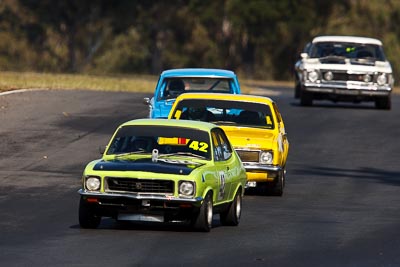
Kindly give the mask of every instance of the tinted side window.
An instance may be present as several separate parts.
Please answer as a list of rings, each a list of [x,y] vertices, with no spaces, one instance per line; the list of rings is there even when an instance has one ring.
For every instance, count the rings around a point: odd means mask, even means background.
[[[304,50],[301,52],[306,53],[308,54],[310,51],[311,45],[310,41],[309,43],[307,43],[303,49]]]
[[[227,137],[226,136],[224,132],[220,129],[215,129],[213,132],[213,142],[215,137],[218,144],[215,149],[216,159],[216,161],[218,157],[218,161],[227,160],[232,156],[232,149]]]
[[[280,123],[282,120],[282,118],[277,106],[275,103],[272,103],[273,107],[274,110],[277,118],[278,123]]]
[[[220,148],[219,138],[218,137],[216,131],[212,131],[211,135],[212,137],[213,148],[214,158],[215,161],[221,161],[223,159],[222,152]]]

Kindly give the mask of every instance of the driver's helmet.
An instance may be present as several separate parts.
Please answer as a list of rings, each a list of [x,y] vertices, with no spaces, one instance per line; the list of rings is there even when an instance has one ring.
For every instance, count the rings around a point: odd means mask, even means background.
[[[195,120],[199,120],[206,119],[207,113],[207,109],[204,107],[192,107],[188,108],[188,117],[191,119]]]
[[[142,137],[136,137],[133,142],[133,151],[151,151],[152,147],[152,143],[150,139]]]
[[[184,80],[178,79],[174,79],[169,82],[168,89],[169,95],[173,96],[177,96],[185,91],[185,85],[183,81]]]

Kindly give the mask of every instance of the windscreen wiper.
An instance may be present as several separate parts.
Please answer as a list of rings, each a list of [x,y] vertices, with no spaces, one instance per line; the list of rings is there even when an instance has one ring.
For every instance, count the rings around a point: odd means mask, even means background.
[[[160,154],[158,155],[159,159],[160,157],[177,156],[175,155],[183,156],[181,155],[185,156],[189,156],[202,159],[208,159],[204,156],[203,156],[189,152],[177,152],[175,153],[164,154]]]
[[[144,150],[137,150],[139,151],[135,151],[118,154],[117,155],[116,153],[114,158],[118,158],[131,155],[137,154],[150,153]]]

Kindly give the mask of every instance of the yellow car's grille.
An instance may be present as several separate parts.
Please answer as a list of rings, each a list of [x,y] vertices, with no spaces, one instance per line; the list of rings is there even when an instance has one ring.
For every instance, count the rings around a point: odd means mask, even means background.
[[[174,182],[169,180],[158,180],[142,179],[126,178],[106,177],[106,191],[118,191],[144,193],[174,193]]]
[[[241,150],[236,150],[239,156],[240,157],[242,162],[259,162],[259,151],[255,151]]]

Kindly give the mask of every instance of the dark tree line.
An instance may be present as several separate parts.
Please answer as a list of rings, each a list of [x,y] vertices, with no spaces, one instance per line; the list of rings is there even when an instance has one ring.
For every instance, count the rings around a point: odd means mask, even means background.
[[[316,35],[333,34],[359,35],[379,38],[384,42],[386,53],[397,71],[399,63],[396,56],[400,50],[399,40],[400,2],[393,0],[339,0],[335,1],[313,0],[177,0],[170,1],[154,0],[22,0],[0,0],[0,70],[97,73],[106,74],[116,73],[157,74],[164,69],[184,67],[211,67],[231,69],[248,78],[267,79],[291,79],[293,64],[304,44]]]

